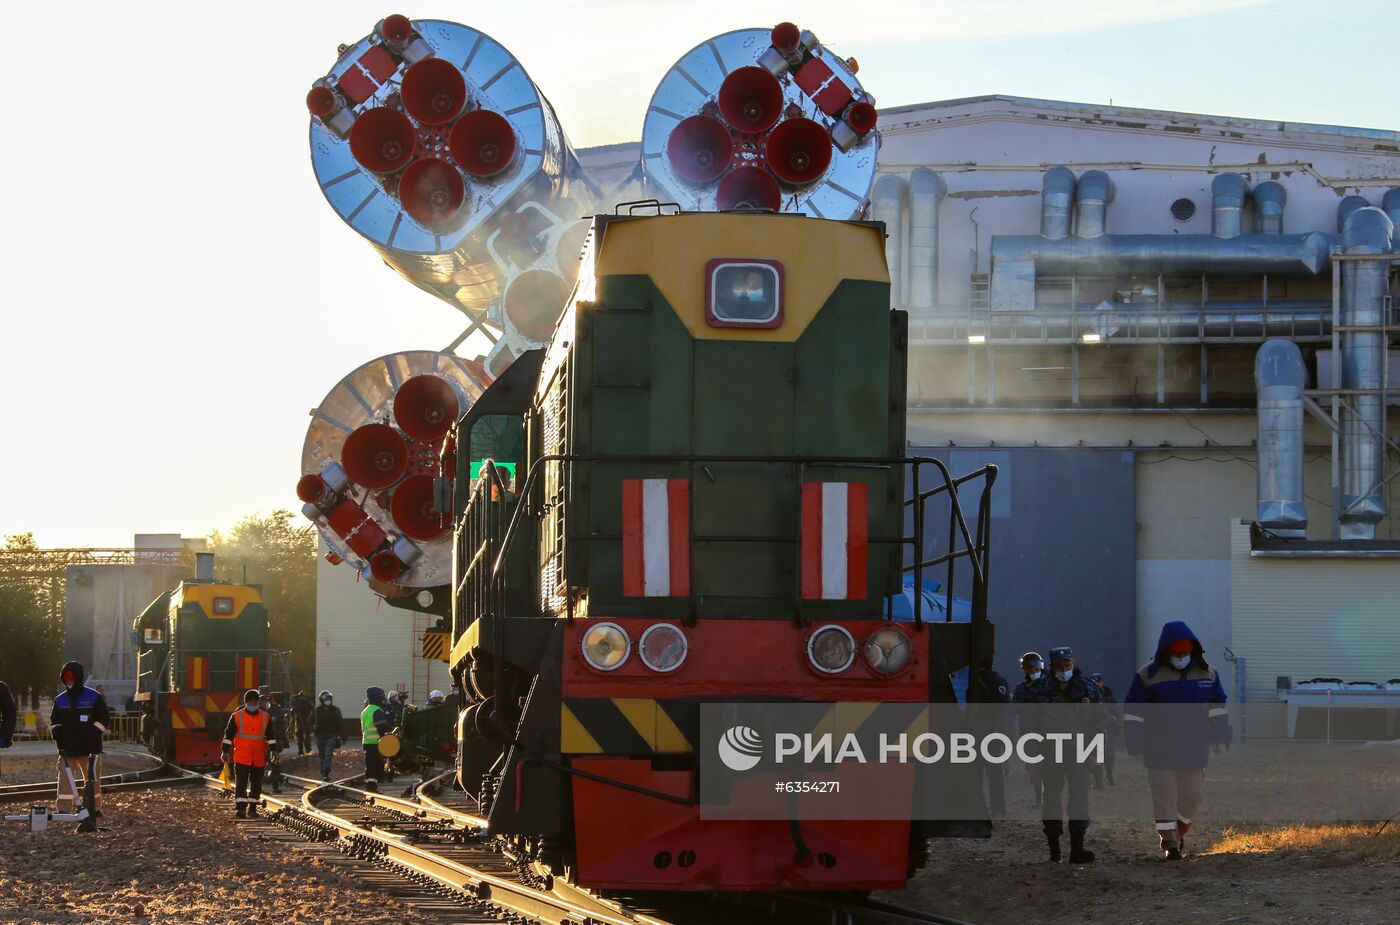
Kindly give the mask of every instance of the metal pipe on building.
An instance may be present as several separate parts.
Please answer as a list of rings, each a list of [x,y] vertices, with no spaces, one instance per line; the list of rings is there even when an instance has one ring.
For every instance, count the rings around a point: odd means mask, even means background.
[[[1394,229],[1400,229],[1400,188],[1392,188],[1385,193],[1382,203],[1382,207],[1392,222]],[[1400,252],[1400,233],[1393,232],[1392,245],[1396,250]]]
[[[1381,393],[1386,359],[1384,336],[1380,330],[1388,288],[1389,264],[1387,260],[1343,261],[1341,322],[1350,328],[1372,327],[1376,330],[1345,330],[1341,337],[1342,387],[1371,393],[1349,395],[1341,410],[1341,509],[1339,517],[1341,539],[1375,539],[1377,523],[1386,516],[1386,496],[1383,482],[1385,409]],[[1368,206],[1353,209],[1344,220],[1342,245],[1346,255],[1390,254],[1394,227],[1384,210]]]
[[[1070,232],[1071,210],[1077,183],[1075,176],[1067,167],[1057,166],[1047,171],[1043,177],[1040,236],[1054,240],[1068,237]]]
[[[1265,341],[1256,354],[1254,374],[1258,398],[1257,522],[1280,538],[1306,538],[1307,514],[1304,499],[1304,415],[1303,396],[1308,380],[1307,370],[1299,347],[1291,340],[1276,338]]]
[[[1077,237],[1092,238],[1103,236],[1106,231],[1106,208],[1113,201],[1115,189],[1111,178],[1102,170],[1090,170],[1080,176],[1077,187],[1075,233]]]
[[[909,226],[909,256],[907,278],[908,305],[911,310],[933,309],[938,299],[938,208],[946,192],[946,186],[940,174],[927,168],[920,167],[911,172],[909,182],[910,215]]]
[[[1368,207],[1370,203],[1361,195],[1348,195],[1342,199],[1338,205],[1337,217],[1338,223],[1338,234],[1342,233],[1350,216],[1360,209]]]
[[[196,554],[196,579],[202,581],[213,581],[214,577],[214,554],[202,552]]]
[[[1240,174],[1231,172],[1217,175],[1212,182],[1212,234],[1217,237],[1226,238],[1235,238],[1243,233],[1243,208],[1249,193],[1249,184]]]
[[[1283,233],[1283,218],[1287,197],[1286,190],[1279,182],[1270,180],[1256,186],[1252,194],[1255,206],[1256,233],[1277,235]]]
[[[884,223],[886,234],[886,251],[891,281],[891,306],[902,307],[906,304],[906,282],[904,278],[903,251],[904,247],[903,218],[906,183],[901,176],[894,174],[882,174],[873,186],[871,209],[871,219]]]

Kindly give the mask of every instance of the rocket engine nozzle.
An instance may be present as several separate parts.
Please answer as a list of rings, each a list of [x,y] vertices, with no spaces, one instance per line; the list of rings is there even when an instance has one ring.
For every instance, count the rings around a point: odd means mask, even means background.
[[[413,35],[413,27],[409,18],[401,14],[391,14],[383,19],[378,26],[378,32],[381,38],[389,45],[395,49],[399,49],[406,45]]]
[[[370,556],[369,565],[372,577],[378,581],[387,582],[392,582],[399,577],[403,569],[403,564],[392,551],[384,550]]]
[[[486,178],[501,173],[514,161],[517,148],[516,136],[508,120],[493,110],[478,109],[463,116],[452,128],[448,142],[449,151],[458,165],[469,174],[478,178]]]
[[[772,29],[770,34],[772,46],[780,52],[786,55],[790,55],[797,51],[801,38],[801,29],[791,22],[781,22]]]
[[[787,119],[773,131],[767,140],[767,154],[769,166],[779,179],[792,185],[803,185],[813,182],[826,171],[832,161],[832,141],[828,132],[821,124],[806,118]]]
[[[667,155],[675,171],[685,179],[700,183],[708,183],[720,177],[729,166],[733,153],[733,142],[728,128],[718,120],[704,115],[696,115],[684,119],[671,133],[667,141]]]
[[[332,494],[325,480],[318,474],[313,473],[302,476],[298,481],[296,491],[298,498],[305,503],[320,505],[327,501]]]
[[[878,120],[878,113],[876,107],[868,101],[860,100],[850,104],[845,115],[845,122],[856,132],[863,135],[874,129]]]
[[[402,476],[408,465],[408,446],[403,437],[393,428],[385,424],[371,423],[359,427],[346,438],[343,445],[341,462],[348,477],[357,484],[369,489],[381,489],[392,485]]]
[[[778,210],[781,204],[782,196],[781,190],[771,174],[759,167],[745,166],[730,171],[720,183],[717,194],[717,207],[723,211],[739,209]]]
[[[417,144],[416,131],[411,121],[397,110],[381,107],[368,110],[355,119],[349,134],[350,151],[355,160],[366,169],[380,175],[393,173],[404,167],[412,158]]]
[[[718,94],[719,109],[728,124],[736,130],[748,134],[760,134],[772,128],[782,114],[784,98],[781,86],[776,78],[765,69],[755,66],[745,66],[732,71],[725,77]]]
[[[318,84],[313,86],[306,96],[306,103],[308,110],[312,115],[325,120],[341,108],[341,102],[334,90],[324,84]]]
[[[444,159],[427,157],[417,160],[404,170],[399,185],[399,197],[404,210],[420,224],[430,227],[448,227],[465,215],[466,185],[459,172]]]
[[[415,120],[424,125],[442,125],[452,121],[461,113],[467,102],[468,96],[465,79],[457,67],[443,58],[431,57],[413,64],[404,74],[400,94],[404,107]]]
[[[406,381],[399,389],[393,400],[394,416],[399,428],[416,440],[435,443],[443,438],[457,419],[460,405],[456,392],[446,380],[431,374],[420,374]]]
[[[570,293],[571,284],[557,273],[543,269],[531,269],[522,273],[509,284],[504,295],[504,310],[512,325],[526,338],[537,343],[549,341],[562,308]]]
[[[390,505],[390,513],[395,523],[406,536],[421,542],[430,541],[445,532],[441,515],[433,510],[434,494],[432,477],[428,475],[414,475],[405,480],[394,489]]]

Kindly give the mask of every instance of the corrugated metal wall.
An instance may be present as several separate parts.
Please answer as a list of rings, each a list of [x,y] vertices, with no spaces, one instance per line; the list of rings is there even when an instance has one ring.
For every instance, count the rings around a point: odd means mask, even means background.
[[[368,685],[391,689],[401,681],[412,691],[418,649],[412,613],[385,605],[361,582],[357,582],[354,570],[344,565],[334,566],[324,560],[326,549],[322,544],[317,569],[317,616],[316,687],[331,690],[347,718],[358,712]],[[431,662],[428,687],[447,691],[451,680],[444,662]],[[413,692],[416,703],[425,699],[426,691]],[[416,674],[421,679],[423,672],[420,666]]]
[[[1100,671],[1119,694],[1125,691],[1134,666],[1135,582],[1135,459],[1130,451],[1089,449],[958,449],[943,447],[910,447],[911,455],[933,456],[947,463],[955,476],[992,462],[1000,468],[992,503],[992,552],[989,616],[997,625],[997,668],[1011,680],[1019,679],[1018,656],[1031,648],[1044,654],[1049,646],[1072,645],[1085,671]],[[926,558],[941,554],[947,546],[947,506],[930,507],[926,524]],[[969,519],[976,514],[977,491],[965,486],[960,500]],[[967,566],[963,565],[955,583],[955,593],[968,594]]]
[[[1246,661],[1246,686],[1251,706],[1248,712],[1250,736],[1283,735],[1284,713],[1275,693],[1277,676],[1289,675],[1296,682],[1314,677],[1339,677],[1349,681],[1383,681],[1400,676],[1400,560],[1375,558],[1251,558],[1248,526],[1238,519],[1231,526],[1233,650]]]

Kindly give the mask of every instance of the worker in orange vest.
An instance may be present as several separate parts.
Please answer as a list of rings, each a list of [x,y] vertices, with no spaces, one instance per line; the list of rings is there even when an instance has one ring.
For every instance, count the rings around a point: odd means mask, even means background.
[[[231,715],[225,729],[222,746],[223,761],[228,762],[231,754],[235,770],[236,818],[256,818],[264,771],[277,734],[273,718],[261,707],[259,690],[253,689],[246,692],[243,707]]]

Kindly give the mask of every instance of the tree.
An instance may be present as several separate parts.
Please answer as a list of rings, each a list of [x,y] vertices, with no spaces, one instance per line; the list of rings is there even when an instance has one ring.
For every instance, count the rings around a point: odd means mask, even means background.
[[[18,700],[22,701],[26,690],[30,691],[31,703],[38,693],[52,691],[56,685],[56,670],[61,661],[63,648],[62,577],[52,575],[42,561],[32,533],[4,536],[0,569],[0,641],[0,679],[7,682]]]
[[[291,651],[293,683],[295,687],[309,686],[314,679],[315,654],[317,536],[313,525],[299,525],[291,511],[280,509],[265,515],[247,515],[227,532],[213,531],[208,538],[208,551],[215,553],[215,578],[261,585],[269,617],[269,648]]]

